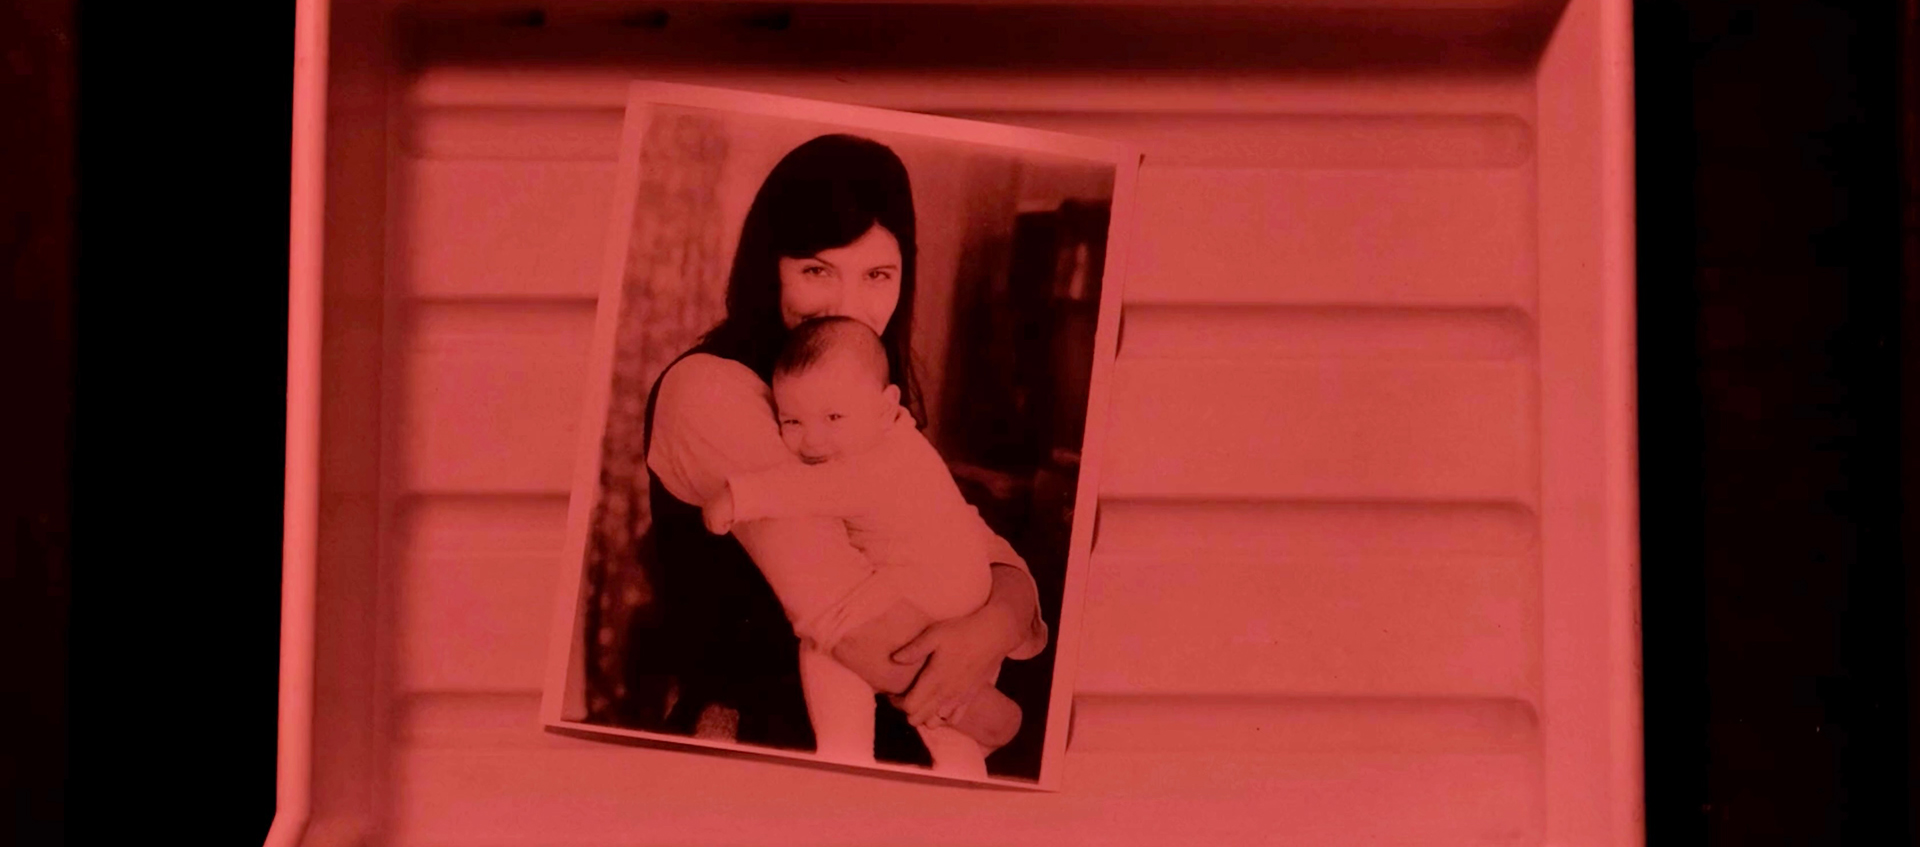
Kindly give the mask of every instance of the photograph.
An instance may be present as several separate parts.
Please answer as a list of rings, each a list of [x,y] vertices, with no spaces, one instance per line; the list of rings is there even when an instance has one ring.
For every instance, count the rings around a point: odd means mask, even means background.
[[[676,84],[633,82],[628,97],[569,512],[568,530],[542,715],[548,730],[960,781],[1057,790],[1071,704],[1080,599],[1091,553],[1108,385],[1119,339],[1121,275],[1138,151],[1112,142],[954,118]]]

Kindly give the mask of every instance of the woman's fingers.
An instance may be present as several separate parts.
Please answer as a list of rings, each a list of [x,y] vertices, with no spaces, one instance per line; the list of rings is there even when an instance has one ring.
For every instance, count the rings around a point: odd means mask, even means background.
[[[959,697],[948,675],[935,674],[930,676],[928,672],[936,668],[930,663],[927,671],[923,671],[920,679],[908,693],[902,708],[915,722],[924,722],[936,714],[941,708],[950,706]]]
[[[929,673],[935,669],[930,662],[927,670],[923,671],[920,678],[903,699],[900,707],[907,715],[910,722],[919,725],[924,724],[937,714],[937,710],[950,700],[941,677]]]
[[[892,654],[893,661],[900,664],[916,665],[927,659],[934,651],[936,643],[939,639],[940,628],[936,625],[926,629]]]
[[[953,696],[939,702],[932,710],[931,724],[936,725],[953,725],[959,722],[965,710],[966,706],[972,699],[974,691],[969,690],[959,692]]]
[[[945,723],[957,725],[962,721],[969,704],[973,701],[973,697],[969,696],[958,701],[951,709],[944,713],[942,718]]]
[[[929,680],[931,685],[917,686],[915,692],[910,692],[902,709],[907,712],[909,721],[917,725],[924,725],[939,721],[952,722],[960,709],[971,696],[973,687],[953,685],[949,678]]]
[[[923,726],[933,715],[940,702],[928,686],[923,674],[923,678],[908,694],[898,706],[906,713],[910,723]]]
[[[979,617],[970,616],[936,623],[895,654],[896,658],[926,656],[926,664],[911,690],[907,692],[900,706],[917,723],[923,723],[935,716],[938,709],[955,707],[993,675],[1002,655],[994,652],[994,641],[980,630]]]

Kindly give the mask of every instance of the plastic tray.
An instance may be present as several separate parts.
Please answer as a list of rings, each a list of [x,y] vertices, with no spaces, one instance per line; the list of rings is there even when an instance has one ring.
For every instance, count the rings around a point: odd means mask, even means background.
[[[294,140],[281,767],[272,845],[1005,844],[1641,844],[1634,450],[1629,5],[1623,0],[1470,0],[1441,9],[1409,0],[1022,4],[408,3],[305,0],[299,7]],[[542,733],[537,710],[582,384],[626,81],[641,76],[1016,123],[1135,142],[1146,150],[1126,298],[1066,769],[1060,794],[970,790],[726,757],[593,742]]]

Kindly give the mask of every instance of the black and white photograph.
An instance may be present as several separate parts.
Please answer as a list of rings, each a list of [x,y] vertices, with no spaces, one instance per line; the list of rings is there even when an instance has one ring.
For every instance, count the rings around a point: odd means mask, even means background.
[[[1123,225],[1138,155],[1116,144],[999,125],[699,87],[637,82],[630,91],[569,515],[569,533],[543,715],[550,730],[739,751],[946,779],[1056,788],[1070,700],[1078,596],[1090,552],[1105,393],[1117,339]]]

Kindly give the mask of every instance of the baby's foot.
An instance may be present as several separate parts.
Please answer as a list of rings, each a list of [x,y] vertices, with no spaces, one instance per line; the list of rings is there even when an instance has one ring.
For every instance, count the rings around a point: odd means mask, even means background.
[[[1022,710],[1015,702],[994,687],[983,687],[959,708],[948,724],[980,745],[988,753],[1008,744],[1017,733],[1023,719]]]
[[[932,762],[931,770],[942,775],[983,780],[989,778],[985,758],[989,750],[971,738],[951,728],[941,728],[920,733],[921,737],[928,748]]]

